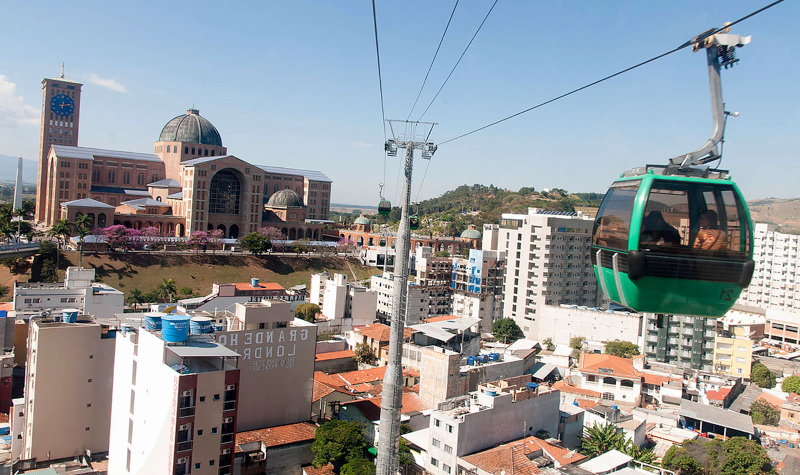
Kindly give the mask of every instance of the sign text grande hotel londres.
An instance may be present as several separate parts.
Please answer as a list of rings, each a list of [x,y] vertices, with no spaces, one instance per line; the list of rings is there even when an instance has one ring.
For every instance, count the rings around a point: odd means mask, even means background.
[[[271,330],[258,330],[220,333],[215,335],[217,343],[237,352],[241,355],[240,360],[252,371],[266,371],[278,368],[292,368],[295,364],[294,360],[297,350],[297,343],[307,341],[311,335],[308,329],[283,328]]]

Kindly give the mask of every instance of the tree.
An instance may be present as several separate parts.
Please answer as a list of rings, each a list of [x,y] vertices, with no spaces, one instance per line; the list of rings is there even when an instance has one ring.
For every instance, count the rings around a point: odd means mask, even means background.
[[[61,244],[61,245],[65,244],[66,240],[71,234],[71,224],[68,220],[64,219],[60,219],[50,228],[49,235],[52,237],[56,238],[57,242]]]
[[[754,424],[778,426],[780,418],[780,408],[762,399],[757,399],[751,406],[750,412],[752,420]]]
[[[708,441],[686,441],[667,450],[662,460],[662,467],[677,471],[681,474],[696,475],[772,474],[776,473],[764,448],[754,441],[739,437],[734,437],[723,442],[717,439]]]
[[[776,377],[763,363],[757,362],[753,364],[751,371],[751,381],[759,387],[769,389],[775,387],[776,383]]]
[[[144,302],[143,294],[141,290],[137,288],[130,289],[129,295],[126,300],[130,304],[134,305],[135,308],[139,304]]]
[[[605,353],[615,356],[626,358],[631,358],[632,356],[640,354],[639,349],[636,345],[628,341],[625,341],[616,339],[606,343]]]
[[[362,427],[357,421],[331,420],[318,427],[315,434],[315,439],[311,446],[314,457],[313,464],[319,468],[331,462],[337,470],[353,459],[364,458],[365,452],[367,446]]]
[[[196,231],[192,232],[187,242],[188,246],[193,249],[199,254],[200,250],[206,251],[209,241],[209,234],[204,231]]]
[[[354,458],[341,467],[340,475],[375,475],[376,471],[376,466],[368,460],[364,458]]]
[[[655,461],[656,455],[651,448],[643,448],[636,445],[632,439],[628,439],[616,450],[618,450],[632,457],[638,461],[651,464]]]
[[[76,216],[74,223],[75,230],[78,235],[80,240],[79,259],[79,267],[82,267],[82,263],[83,251],[85,236],[89,234],[92,228],[94,220],[92,216],[81,214],[83,215]]]
[[[123,225],[113,225],[103,229],[102,232],[105,241],[112,250],[117,249],[126,245],[129,244],[131,233],[132,230]]]
[[[556,348],[551,337],[546,337],[542,342],[542,343],[544,347],[547,351],[552,351]]]
[[[605,453],[613,449],[620,449],[625,443],[625,439],[622,433],[617,432],[617,427],[611,423],[607,423],[601,426],[596,423],[591,427],[586,429],[581,441],[580,452],[590,457],[594,457]]]
[[[401,424],[400,431],[401,436],[399,440],[398,461],[399,465],[403,468],[403,474],[407,473],[408,466],[414,465],[415,461],[407,441],[402,435],[412,432],[413,430],[409,424]]]
[[[270,240],[266,236],[259,232],[253,232],[242,237],[239,241],[243,247],[244,247],[256,256],[260,255],[269,250],[270,246]]]
[[[782,391],[789,393],[793,393],[800,394],[800,376],[790,376],[784,380],[781,387]]]
[[[577,336],[570,338],[570,340],[569,345],[572,349],[580,351],[583,347],[583,343],[585,339],[583,336]]]
[[[157,286],[156,291],[161,298],[168,302],[172,302],[173,297],[177,292],[175,283],[173,279],[162,278],[162,283]]]
[[[306,321],[312,323],[316,322],[316,315],[321,314],[321,309],[318,304],[309,303],[305,303],[297,306],[295,310],[295,317]]]
[[[377,361],[377,357],[372,349],[366,342],[356,344],[354,351],[356,356],[356,361],[362,364],[373,365]]]
[[[336,248],[336,252],[348,254],[354,251],[356,248],[355,242],[351,239],[342,237],[337,243]]]
[[[518,339],[523,337],[524,335],[520,328],[512,318],[502,318],[495,321],[492,326],[492,332],[495,338],[495,339],[503,341],[505,343],[512,343]]]

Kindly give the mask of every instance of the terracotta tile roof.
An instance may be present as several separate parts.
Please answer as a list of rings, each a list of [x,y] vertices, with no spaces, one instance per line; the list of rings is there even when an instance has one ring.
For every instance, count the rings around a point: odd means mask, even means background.
[[[312,465],[302,467],[303,473],[306,475],[336,475],[333,464],[329,463],[322,467],[317,468]]]
[[[553,384],[552,388],[567,393],[575,394],[592,397],[599,398],[602,396],[600,392],[597,392],[592,390],[584,389],[569,385],[562,380],[557,382]]]
[[[337,359],[351,358],[355,358],[355,353],[351,350],[341,350],[343,351],[338,351],[322,353],[317,353],[315,356],[315,361],[327,361]]]
[[[411,368],[405,371],[404,370],[404,375],[406,375],[412,377],[420,377],[420,373],[418,370]]]
[[[580,364],[580,371],[601,375],[610,375],[627,377],[637,379],[641,378],[642,373],[634,368],[632,359],[624,358],[606,354],[581,353]]]
[[[344,385],[342,380],[335,375],[329,375],[321,371],[314,371],[314,381],[324,384],[331,387],[341,387]]]
[[[535,437],[529,437],[524,439],[501,445],[497,447],[463,457],[463,460],[489,473],[513,473],[517,475],[535,475],[541,472],[535,462],[535,458],[529,460],[529,455],[542,451],[541,456],[551,459],[557,468],[584,461],[587,457],[574,451],[553,445]]]
[[[384,324],[379,323],[375,323],[359,327],[354,328],[354,332],[366,337],[382,343],[384,342],[388,343],[390,338],[390,327]],[[409,338],[416,331],[408,327],[404,327],[404,338]]]
[[[784,400],[765,391],[762,391],[756,399],[756,401],[761,400],[773,405],[780,409],[785,401]]]
[[[241,452],[240,446],[244,444],[261,441],[267,448],[281,446],[301,442],[312,441],[315,436],[317,426],[308,422],[297,423],[250,431],[236,433],[235,439],[236,451]]]
[[[413,412],[421,412],[425,410],[430,409],[415,392],[402,392],[402,404],[401,413],[405,414]],[[382,397],[380,396],[372,398],[366,400],[371,401],[380,408]]]
[[[661,386],[666,383],[670,381],[670,377],[644,372],[646,373],[642,373],[645,383],[657,386]]]
[[[236,289],[243,291],[265,290],[276,291],[285,291],[284,287],[277,283],[269,282],[260,282],[258,287],[254,287],[249,283],[234,283]]]
[[[709,400],[724,400],[732,389],[728,387],[724,387],[718,390],[707,391],[706,395]]]
[[[343,385],[355,385],[368,382],[382,381],[386,371],[386,366],[381,366],[367,369],[342,373],[338,373],[332,376],[339,377]]]
[[[0,423],[8,423],[9,421],[9,415],[4,413],[0,413]]]
[[[315,379],[313,385],[312,402],[318,401],[322,398],[336,391],[337,390],[320,382]]]
[[[581,409],[587,410],[597,406],[599,403],[595,401],[587,399],[577,398],[574,400],[578,403],[578,407],[583,408]]]
[[[13,311],[14,309],[13,302],[0,302],[0,311],[4,310],[7,311]]]
[[[429,323],[445,321],[454,320],[462,317],[460,317],[452,315],[441,315],[443,316],[432,317],[425,319],[424,320],[425,323]]]
[[[787,397],[787,401],[788,401],[796,403],[800,403],[800,395],[799,395],[795,393],[790,393]]]

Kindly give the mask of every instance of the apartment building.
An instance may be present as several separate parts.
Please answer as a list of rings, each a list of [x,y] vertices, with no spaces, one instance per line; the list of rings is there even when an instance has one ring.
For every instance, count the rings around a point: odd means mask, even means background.
[[[598,294],[590,259],[590,244],[593,221],[581,213],[552,212],[530,207],[527,214],[503,214],[497,233],[497,250],[506,253],[506,268],[503,294],[504,300],[503,317],[514,318],[527,337],[532,334],[532,327],[545,305],[582,305],[592,307],[598,304]]]
[[[715,372],[726,375],[739,377],[749,379],[752,363],[752,342],[746,335],[744,328],[740,327],[734,327],[732,332],[719,332],[716,338],[714,348],[714,360],[713,364]]]
[[[66,309],[77,308],[80,314],[100,316],[109,316],[123,312],[124,302],[124,293],[103,283],[95,282],[95,269],[89,269],[78,267],[68,267],[65,274],[65,280],[61,283],[39,283],[15,282],[13,301],[13,306],[17,319],[26,319],[43,313],[56,312]]]
[[[241,354],[215,342],[206,335],[188,337],[189,316],[164,317],[164,331],[159,332],[143,329],[128,332],[117,339],[109,449],[109,472],[117,474],[132,473],[189,474],[232,474],[236,426],[240,380],[239,362]]]
[[[410,325],[421,323],[426,319],[443,315],[449,315],[451,310],[451,289],[444,285],[420,285],[409,281],[407,293],[407,310],[405,324]],[[370,288],[376,296],[377,319],[389,323],[394,296],[394,278],[393,274],[372,276]]]
[[[800,312],[800,235],[794,235],[777,232],[775,225],[757,222],[754,226],[754,250],[755,270],[750,284],[741,294],[738,302],[743,305],[794,312]]]
[[[460,317],[472,317],[480,319],[482,331],[490,333],[493,321],[502,317],[503,297],[503,279],[505,271],[505,254],[501,251],[482,250],[470,249],[468,258],[453,258],[452,263],[452,284],[453,296],[452,300],[453,314]]]
[[[356,326],[372,323],[376,319],[377,301],[377,294],[373,291],[362,286],[349,283],[346,274],[335,274],[331,280],[326,272],[312,275],[309,296],[309,301],[320,306],[327,323],[326,329],[342,332],[349,330]]]
[[[560,418],[559,405],[559,391],[546,389],[532,382],[530,374],[479,385],[478,390],[465,396],[445,401],[431,412],[425,468],[429,473],[436,475],[453,475],[457,474],[458,458],[507,442],[536,434],[556,435]]]
[[[12,436],[21,459],[55,460],[83,455],[88,451],[95,453],[108,452],[111,411],[110,393],[112,385],[116,331],[106,323],[100,323],[92,317],[78,314],[77,310],[69,310],[60,315],[46,318],[39,317],[31,318],[23,404],[16,409]]]
[[[646,314],[644,352],[648,360],[696,370],[712,371],[714,367],[714,343],[716,335],[716,320],[710,318],[678,315]]]

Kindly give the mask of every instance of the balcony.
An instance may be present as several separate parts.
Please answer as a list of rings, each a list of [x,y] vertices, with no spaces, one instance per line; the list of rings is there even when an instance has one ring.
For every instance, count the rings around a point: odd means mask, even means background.
[[[193,442],[190,440],[191,441],[179,442],[178,441],[176,448],[176,452],[180,453],[181,452],[191,451],[193,446]]]
[[[178,417],[181,418],[186,417],[190,417],[195,415],[195,408],[196,407],[193,406],[189,407],[185,407],[179,408],[179,410]]]
[[[221,436],[220,443],[223,444],[230,443],[234,441],[234,434],[230,433],[232,434],[222,434]]]
[[[236,401],[227,401],[229,402],[224,402],[223,407],[223,411],[230,411],[235,410],[236,406]]]

